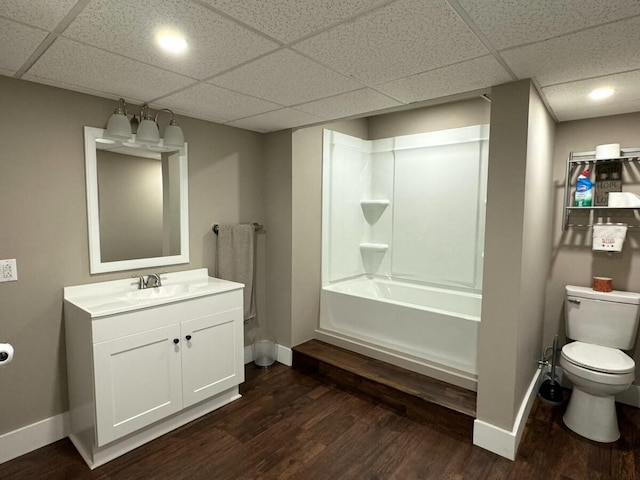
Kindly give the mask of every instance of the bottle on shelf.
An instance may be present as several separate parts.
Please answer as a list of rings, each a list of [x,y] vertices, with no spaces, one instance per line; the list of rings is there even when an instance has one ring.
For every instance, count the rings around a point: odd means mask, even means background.
[[[593,186],[592,182],[588,179],[589,171],[585,169],[578,177],[576,184],[575,199],[574,206],[579,207],[588,207],[592,206],[593,190]]]

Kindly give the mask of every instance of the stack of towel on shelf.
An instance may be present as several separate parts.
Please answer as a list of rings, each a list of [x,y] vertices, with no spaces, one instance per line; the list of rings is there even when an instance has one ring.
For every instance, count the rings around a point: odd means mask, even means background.
[[[255,227],[251,224],[228,225],[220,224],[218,228],[217,251],[217,277],[244,284],[244,317],[245,321],[256,316],[255,279],[255,258],[254,254],[255,244]]]

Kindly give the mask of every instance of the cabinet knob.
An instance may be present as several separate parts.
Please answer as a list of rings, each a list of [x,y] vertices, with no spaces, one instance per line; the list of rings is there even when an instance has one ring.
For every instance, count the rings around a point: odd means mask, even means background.
[[[178,344],[180,340],[178,338],[174,338],[176,339],[173,339],[173,343],[176,344]]]
[[[186,335],[186,337],[185,337],[187,341],[190,341],[192,337],[191,335]]]

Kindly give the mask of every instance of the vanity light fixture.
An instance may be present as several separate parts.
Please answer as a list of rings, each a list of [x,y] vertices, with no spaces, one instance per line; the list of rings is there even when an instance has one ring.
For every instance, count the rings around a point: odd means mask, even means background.
[[[145,103],[141,108],[140,119],[139,126],[137,116],[128,114],[127,105],[124,99],[120,98],[116,109],[109,119],[106,131],[104,135],[107,139],[125,142],[132,140],[132,125],[137,126],[137,130],[135,143],[147,146],[158,145],[160,138],[159,130],[157,122],[160,112],[167,112],[171,114],[171,119],[169,124],[164,131],[164,146],[180,148],[184,146],[184,135],[182,129],[176,122],[174,113],[170,109],[164,108],[160,110],[156,113],[155,118],[150,113],[148,104]]]
[[[589,97],[593,100],[602,100],[611,96],[615,93],[615,89],[614,89],[610,87],[601,87],[603,88],[598,88],[593,90],[589,93]]]

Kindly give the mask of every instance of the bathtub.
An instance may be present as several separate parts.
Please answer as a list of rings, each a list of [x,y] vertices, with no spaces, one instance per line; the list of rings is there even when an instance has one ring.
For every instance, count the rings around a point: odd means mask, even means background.
[[[478,294],[426,286],[382,278],[363,276],[323,286],[321,293],[320,320],[317,332],[319,339],[471,390],[476,390],[477,380],[477,342],[482,296]]]

